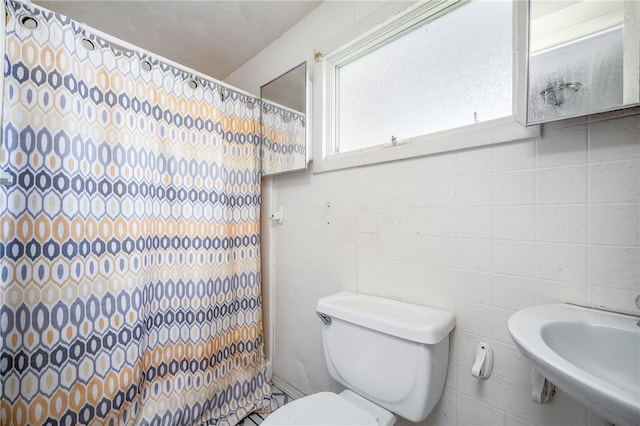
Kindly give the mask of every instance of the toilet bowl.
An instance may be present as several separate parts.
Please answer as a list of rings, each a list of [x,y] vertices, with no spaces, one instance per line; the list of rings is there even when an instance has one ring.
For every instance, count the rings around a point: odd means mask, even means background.
[[[455,325],[455,316],[450,312],[393,300],[348,292],[342,292],[318,300],[317,312],[322,321],[323,346],[330,376],[348,388],[341,393],[321,392],[298,399],[278,409],[266,418],[262,424],[266,426],[283,425],[394,425],[398,415],[416,423],[424,420],[441,398],[448,364],[449,334]]]
[[[328,392],[320,392],[294,401],[282,407],[266,418],[262,425],[282,426],[289,425],[343,425],[390,426],[395,423],[396,417],[390,412],[372,403],[349,390],[346,390],[339,394]]]

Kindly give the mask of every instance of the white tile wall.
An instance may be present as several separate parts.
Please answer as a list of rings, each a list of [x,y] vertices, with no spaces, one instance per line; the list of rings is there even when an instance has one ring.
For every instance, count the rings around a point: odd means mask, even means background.
[[[591,123],[577,120],[545,126],[541,138],[319,175],[306,172],[276,178],[274,200],[285,207],[285,224],[273,226],[276,252],[266,254],[276,263],[276,327],[275,374],[306,393],[341,388],[327,376],[322,351],[320,329],[313,309],[317,298],[344,289],[383,296],[451,310],[457,315],[457,326],[453,334],[445,394],[424,425],[604,425],[603,421],[560,391],[553,402],[539,407],[529,400],[529,365],[512,343],[505,322],[516,310],[542,303],[565,301],[600,305],[615,309],[633,309],[633,299],[640,291],[640,115]],[[491,344],[495,353],[494,374],[481,383],[469,375],[475,345],[482,340]]]
[[[266,187],[265,198],[285,208],[285,224],[263,223],[263,233],[276,249],[262,252],[270,272],[264,279],[265,288],[276,289],[274,373],[304,393],[342,389],[328,377],[321,346],[320,325],[313,309],[317,298],[342,290],[359,291],[449,310],[457,315],[458,325],[452,335],[447,383],[439,404],[425,421],[424,425],[605,425],[604,421],[559,390],[552,403],[539,406],[529,401],[529,364],[513,345],[506,328],[506,321],[515,310],[542,303],[568,301],[631,310],[640,288],[640,115],[592,122],[584,117],[543,126],[541,138],[317,175],[305,172],[275,177],[273,193]],[[313,51],[330,46],[346,34],[354,37],[405,7],[407,3],[386,0],[378,2],[325,2],[289,31],[228,78],[229,83],[257,94],[261,85],[304,60],[313,65]],[[494,373],[482,384],[470,378],[471,351],[481,339],[492,345],[495,354]]]

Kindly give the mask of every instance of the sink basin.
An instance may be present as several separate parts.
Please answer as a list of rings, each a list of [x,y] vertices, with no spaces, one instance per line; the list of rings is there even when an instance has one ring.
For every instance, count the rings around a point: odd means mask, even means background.
[[[617,425],[640,425],[640,328],[637,317],[564,304],[547,304],[524,309],[512,315],[508,322],[509,331],[517,347],[542,375],[572,397],[605,419]]]

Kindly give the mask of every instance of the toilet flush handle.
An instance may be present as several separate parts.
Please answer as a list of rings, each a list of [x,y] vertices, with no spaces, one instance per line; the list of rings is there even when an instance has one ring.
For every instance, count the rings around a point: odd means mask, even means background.
[[[331,325],[332,319],[331,321],[331,317],[322,313],[317,311],[316,313],[323,323],[328,326]]]

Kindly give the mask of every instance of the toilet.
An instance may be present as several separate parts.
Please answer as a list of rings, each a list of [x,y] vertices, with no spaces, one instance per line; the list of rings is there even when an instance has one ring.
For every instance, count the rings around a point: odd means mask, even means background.
[[[330,376],[347,388],[339,394],[322,392],[298,399],[278,409],[266,418],[262,426],[286,425],[394,425],[398,415],[416,423],[424,420],[440,399],[444,386],[448,365],[449,335],[455,324],[455,317],[451,312],[383,298],[347,292],[343,292],[319,299],[316,312],[322,321],[322,332],[325,357]]]

